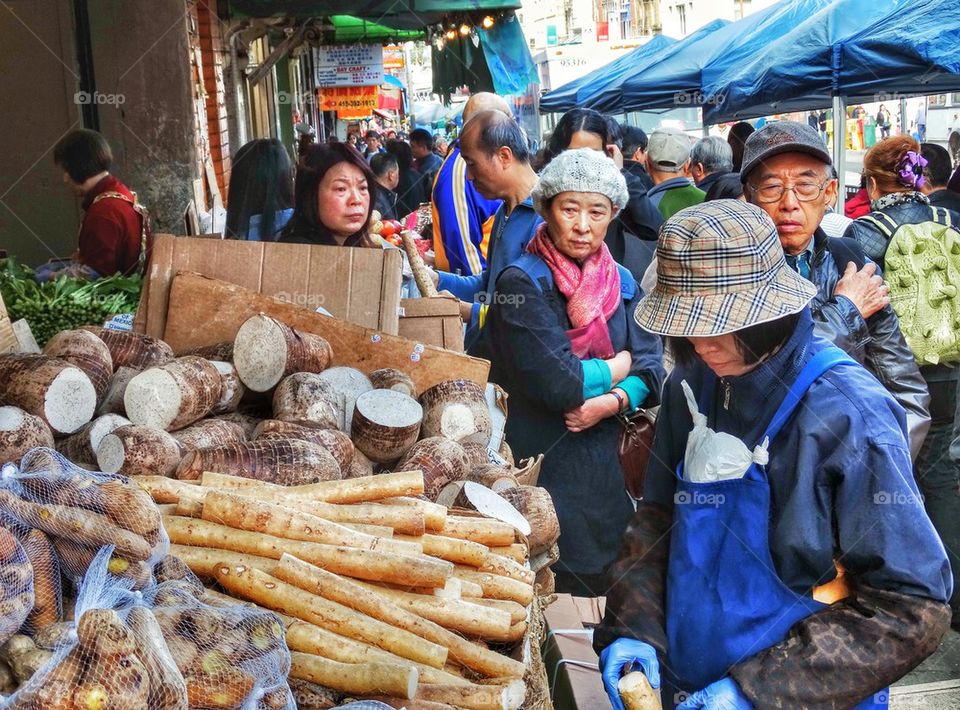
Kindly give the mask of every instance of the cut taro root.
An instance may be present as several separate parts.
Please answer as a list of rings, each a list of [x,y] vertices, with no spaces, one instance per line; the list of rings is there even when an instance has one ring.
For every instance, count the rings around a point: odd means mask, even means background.
[[[233,364],[229,362],[211,360],[210,364],[216,368],[221,377],[221,396],[210,412],[213,415],[230,413],[236,411],[240,404],[246,390]]]
[[[373,464],[361,451],[356,450],[353,456],[348,469],[344,469],[343,478],[360,478],[374,475]]]
[[[97,415],[114,414],[125,415],[124,400],[123,400],[126,388],[132,378],[139,374],[140,370],[125,366],[121,366],[115,370],[107,390],[97,410]]]
[[[120,473],[126,475],[149,475],[170,476],[176,469],[185,451],[178,441],[164,430],[145,426],[130,425],[120,427],[103,437],[97,450],[97,464],[101,471],[108,473]]]
[[[72,462],[83,465],[94,465],[97,461],[97,451],[102,440],[105,436],[120,427],[130,425],[130,421],[124,417],[116,414],[106,414],[95,419],[83,427],[77,432],[57,442],[56,447],[59,452]]]
[[[474,442],[488,445],[491,439],[493,428],[483,389],[471,380],[456,379],[442,382],[429,389],[422,394],[419,401],[424,406],[424,418],[422,433],[424,437],[441,436],[459,442]]]
[[[20,408],[44,420],[56,436],[73,433],[92,419],[96,406],[97,396],[96,391],[89,377],[79,368],[61,359],[32,354],[1,354],[0,359],[0,401]]]
[[[284,378],[296,372],[319,372],[328,367],[332,359],[332,351],[328,342],[320,336],[298,331],[279,321],[259,313],[245,321],[238,331],[234,341],[233,361],[242,382],[254,392],[266,392],[273,388]]]
[[[386,389],[400,392],[414,398],[417,398],[417,391],[415,383],[410,376],[403,372],[394,368],[383,368],[370,373],[369,378],[372,384],[375,389]]]
[[[273,396],[273,413],[276,420],[323,428],[341,428],[343,407],[342,396],[318,373],[300,372],[287,376],[277,387]]]
[[[37,447],[52,447],[54,443],[53,434],[45,422],[39,417],[13,406],[0,406],[0,465],[10,462],[17,463],[31,449]]]
[[[423,413],[421,405],[409,395],[389,389],[374,389],[361,395],[357,398],[353,415],[351,432],[354,445],[372,461],[378,463],[391,463],[403,456],[418,440]]]
[[[43,350],[43,355],[60,358],[76,366],[89,376],[97,394],[98,402],[102,401],[108,390],[114,370],[111,353],[106,344],[94,334],[85,330],[79,329],[59,332],[48,341]]]
[[[472,467],[467,475],[466,480],[478,483],[487,487],[496,492],[500,492],[509,488],[513,488],[519,485],[512,471],[509,467],[499,466],[491,464],[480,464]]]
[[[424,494],[430,501],[435,501],[442,489],[450,482],[462,480],[467,474],[467,456],[462,447],[457,442],[441,437],[431,437],[417,442],[393,469],[397,471],[421,470],[424,477]]]
[[[335,392],[342,397],[342,418],[338,427],[350,436],[355,403],[360,395],[373,389],[371,381],[361,371],[348,367],[333,367],[320,374],[321,378],[332,386]]]
[[[195,356],[184,356],[164,365],[146,370],[135,376],[126,387],[124,401],[127,418],[135,424],[163,429],[169,431],[182,428],[207,416],[220,400],[222,388],[221,374],[208,360]]]

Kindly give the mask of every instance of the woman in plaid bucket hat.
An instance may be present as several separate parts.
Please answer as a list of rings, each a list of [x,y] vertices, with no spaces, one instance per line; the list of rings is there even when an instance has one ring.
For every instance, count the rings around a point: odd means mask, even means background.
[[[610,575],[605,618],[593,638],[613,707],[621,708],[615,687],[624,668],[636,662],[660,693],[665,708],[886,708],[886,688],[933,652],[948,627],[952,577],[945,551],[925,512],[913,477],[904,411],[870,373],[815,333],[808,304],[816,289],[787,267],[774,224],[762,210],[740,201],[720,200],[685,209],[663,225],[658,246],[658,285],[636,308],[635,319],[646,330],[666,336],[678,363],[665,384],[644,495]]]

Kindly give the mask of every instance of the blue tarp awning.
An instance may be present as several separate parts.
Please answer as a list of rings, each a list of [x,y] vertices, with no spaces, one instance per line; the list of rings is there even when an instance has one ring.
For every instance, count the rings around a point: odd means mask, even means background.
[[[709,63],[704,69],[704,122],[713,123],[785,112],[828,107],[836,94],[857,101],[878,101],[890,97],[927,94],[959,88],[960,4],[952,0],[836,0],[766,47],[751,62],[719,69]]]
[[[626,74],[634,71],[641,67],[649,66],[658,59],[664,50],[678,41],[662,35],[656,35],[649,42],[628,52],[598,69],[580,78],[565,84],[549,92],[542,97],[540,103],[541,113],[562,112],[581,106],[587,106],[589,97],[599,94],[605,87],[618,85]]]

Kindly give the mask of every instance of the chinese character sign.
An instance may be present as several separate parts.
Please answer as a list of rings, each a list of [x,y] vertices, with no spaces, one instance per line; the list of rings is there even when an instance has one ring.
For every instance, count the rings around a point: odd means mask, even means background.
[[[367,118],[378,106],[379,86],[360,86],[358,87],[331,87],[322,89],[320,93],[321,111],[336,111],[339,119],[346,120]]]
[[[383,82],[384,68],[383,47],[378,45],[351,45],[347,46],[325,46],[317,48],[317,85],[322,87],[345,86],[360,86],[379,85]]]

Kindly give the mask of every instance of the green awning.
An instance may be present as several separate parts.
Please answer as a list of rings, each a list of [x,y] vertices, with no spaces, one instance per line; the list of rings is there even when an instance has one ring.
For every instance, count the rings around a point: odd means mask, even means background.
[[[519,0],[359,0],[354,7],[350,7],[351,16],[396,29],[421,30],[428,25],[441,21],[446,16],[518,9],[522,6]],[[227,0],[231,17],[246,17],[257,18],[286,16],[299,19],[336,16],[346,9],[342,0]]]
[[[349,15],[335,15],[328,18],[334,27],[334,34],[333,41],[338,44],[396,42],[414,41],[423,37],[423,32],[420,28],[415,30],[405,29],[397,29]]]

